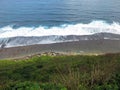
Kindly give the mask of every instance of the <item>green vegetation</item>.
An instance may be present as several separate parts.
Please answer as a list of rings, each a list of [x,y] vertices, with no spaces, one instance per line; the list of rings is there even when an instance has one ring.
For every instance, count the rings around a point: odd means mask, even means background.
[[[0,60],[0,90],[120,90],[120,54],[105,54],[107,55],[91,56],[78,55],[74,56],[53,56],[55,57],[50,56],[32,57],[31,59],[23,60]]]

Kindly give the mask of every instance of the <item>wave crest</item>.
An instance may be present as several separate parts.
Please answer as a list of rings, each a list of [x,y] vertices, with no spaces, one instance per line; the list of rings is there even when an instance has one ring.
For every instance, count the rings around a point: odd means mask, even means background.
[[[57,27],[46,28],[42,26],[36,27],[22,27],[15,29],[16,28],[12,28],[12,26],[8,26],[0,28],[0,38],[6,38],[11,37],[24,36],[28,37],[29,36],[43,36],[58,35],[64,35],[62,36],[69,35],[91,35],[97,33],[107,33],[120,34],[120,23],[113,22],[112,24],[109,24],[104,21],[92,21],[91,23],[87,24],[80,23],[72,25],[66,24],[63,25],[59,27],[55,26]]]

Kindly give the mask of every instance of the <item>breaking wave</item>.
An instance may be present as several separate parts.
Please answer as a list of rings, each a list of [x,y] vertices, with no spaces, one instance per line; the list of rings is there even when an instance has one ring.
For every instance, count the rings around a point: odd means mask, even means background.
[[[120,23],[114,22],[110,24],[105,22],[106,21],[93,21],[90,23],[86,24],[80,23],[72,25],[68,24],[65,24],[58,27],[56,26],[57,27],[53,27],[47,28],[42,26],[36,27],[25,27],[13,28],[12,26],[8,26],[0,28],[0,38],[6,38],[10,37],[25,36],[25,37],[32,36],[43,36],[58,35],[64,35],[62,36],[69,35],[91,35],[97,33],[107,33],[120,34]]]

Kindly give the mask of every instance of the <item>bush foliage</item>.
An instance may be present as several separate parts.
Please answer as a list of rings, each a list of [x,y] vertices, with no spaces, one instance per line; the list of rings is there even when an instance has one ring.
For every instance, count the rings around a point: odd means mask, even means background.
[[[49,56],[40,56],[42,57],[35,56],[29,59],[23,60],[0,60],[0,90],[120,90],[120,54],[105,54],[107,55],[91,56],[87,55],[61,56],[53,56],[55,57]]]

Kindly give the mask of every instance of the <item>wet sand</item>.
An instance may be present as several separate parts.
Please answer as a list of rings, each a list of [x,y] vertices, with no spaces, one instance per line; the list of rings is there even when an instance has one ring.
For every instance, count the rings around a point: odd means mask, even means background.
[[[109,53],[119,53],[120,51],[120,40],[80,40],[82,41],[66,42],[62,43],[46,44],[33,45],[27,46],[14,47],[10,48],[6,48],[0,49],[0,59],[4,59],[17,58],[24,57],[30,55],[32,55],[45,52],[55,52],[60,53],[75,54],[75,53],[78,54],[94,54]]]

